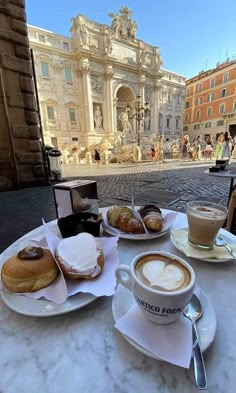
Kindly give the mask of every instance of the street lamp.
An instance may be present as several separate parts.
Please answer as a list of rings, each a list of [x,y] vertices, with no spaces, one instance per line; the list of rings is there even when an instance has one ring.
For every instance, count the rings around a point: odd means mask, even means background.
[[[140,145],[140,122],[145,118],[149,116],[151,111],[149,107],[149,102],[147,97],[146,100],[143,107],[142,105],[141,107],[141,97],[138,93],[135,105],[135,113],[131,116],[129,116],[131,109],[131,107],[129,103],[126,104],[126,112],[128,116],[128,119],[136,119],[136,127],[137,141],[139,147]]]

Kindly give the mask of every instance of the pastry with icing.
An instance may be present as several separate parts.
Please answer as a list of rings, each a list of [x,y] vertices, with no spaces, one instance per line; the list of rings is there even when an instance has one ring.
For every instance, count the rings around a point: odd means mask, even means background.
[[[55,256],[58,263],[64,275],[69,278],[74,279],[93,279],[97,277],[101,272],[104,266],[105,261],[103,251],[101,246],[98,240],[88,233],[81,233],[76,236],[69,237],[61,240],[58,245]]]
[[[40,247],[29,246],[19,251],[18,254],[11,257],[2,264],[1,276],[4,287],[10,291],[19,293],[24,292],[33,292],[48,286],[55,280],[59,271],[56,263],[51,253],[48,249],[44,249]]]

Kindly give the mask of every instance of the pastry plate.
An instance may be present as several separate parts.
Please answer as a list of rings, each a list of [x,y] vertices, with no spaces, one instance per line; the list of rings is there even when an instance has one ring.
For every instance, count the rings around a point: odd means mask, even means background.
[[[171,229],[174,222],[176,218],[177,214],[176,212],[171,212],[165,213],[164,209],[162,210],[163,218],[163,227],[162,231],[156,232],[149,232],[147,235],[146,233],[142,234],[136,234],[126,233],[116,228],[115,228],[109,224],[107,219],[105,216],[102,222],[103,229],[108,233],[112,235],[117,235],[121,238],[131,240],[148,240],[157,238],[164,235]]]
[[[217,323],[215,311],[205,292],[201,289],[201,302],[203,310],[203,314],[201,318],[197,323],[199,338],[202,351],[206,351],[213,341],[215,336]],[[112,301],[112,311],[115,322],[117,322],[120,318],[126,314],[134,302],[134,298],[132,293],[121,285],[118,286]],[[150,352],[129,338],[125,335],[122,336],[135,348],[144,354],[155,359],[162,360]]]
[[[222,263],[226,262],[233,261],[233,260],[229,253],[229,258],[220,259],[216,258],[199,258],[191,256],[188,257],[191,258],[206,262],[213,263]],[[173,233],[171,233],[170,238],[172,243],[179,251],[185,255],[186,255],[181,249],[178,244],[173,235]],[[226,240],[230,243],[231,241],[228,237],[224,236],[224,230],[221,230],[220,232]],[[188,234],[187,232],[187,228],[180,228],[182,229],[186,229],[186,238]],[[201,253],[201,250],[199,250],[199,253]]]
[[[40,317],[45,317],[54,316],[67,313],[81,308],[87,305],[97,299],[97,297],[91,294],[85,293],[79,293],[75,295],[70,297],[62,304],[57,304],[53,302],[49,301],[45,299],[35,299],[29,298],[23,295],[18,295],[1,290],[0,294],[2,299],[7,306],[12,310],[16,312],[27,316]]]

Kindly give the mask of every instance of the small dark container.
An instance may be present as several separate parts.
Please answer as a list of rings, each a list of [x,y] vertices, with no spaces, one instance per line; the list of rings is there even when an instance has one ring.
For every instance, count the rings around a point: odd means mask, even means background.
[[[65,238],[78,235],[79,233],[86,232],[96,237],[100,237],[100,226],[102,219],[98,222],[95,222],[87,221],[88,219],[93,217],[96,221],[98,215],[91,213],[77,213],[68,216],[59,218],[58,221],[58,226],[60,230],[62,237]]]
[[[220,171],[221,170],[227,171],[229,168],[229,161],[228,159],[226,160],[216,160],[216,166],[219,166],[220,167]]]
[[[214,166],[209,168],[209,172],[218,172],[222,169],[220,167]]]

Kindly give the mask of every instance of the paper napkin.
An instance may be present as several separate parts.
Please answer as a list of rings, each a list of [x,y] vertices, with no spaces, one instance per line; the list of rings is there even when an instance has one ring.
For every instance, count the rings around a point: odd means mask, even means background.
[[[186,256],[195,258],[200,259],[233,259],[233,258],[230,254],[224,247],[214,246],[213,249],[208,251],[202,250],[197,249],[188,244],[188,231],[185,227],[184,229],[172,229],[171,234],[178,247]],[[236,244],[231,243],[231,245],[229,241],[230,247],[234,250],[232,251],[236,251]]]
[[[143,316],[142,312],[135,303],[124,316],[118,320],[115,326],[120,332],[128,337],[160,359],[182,367],[189,368],[192,350],[192,333],[191,322],[186,317],[182,316],[175,322],[168,325],[159,325],[148,320]]]

